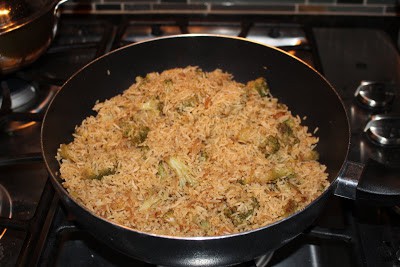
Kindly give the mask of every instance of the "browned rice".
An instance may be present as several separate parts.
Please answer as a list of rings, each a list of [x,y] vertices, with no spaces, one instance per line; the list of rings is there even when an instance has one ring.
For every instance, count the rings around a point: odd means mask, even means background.
[[[286,106],[270,95],[261,97],[254,88],[254,80],[246,85],[234,81],[232,75],[219,70],[205,72],[192,66],[167,70],[161,73],[150,73],[145,77],[137,77],[135,83],[121,94],[93,106],[98,115],[86,118],[73,134],[74,141],[60,146],[57,157],[60,162],[60,174],[64,180],[63,185],[73,198],[101,217],[119,224],[144,232],[176,236],[214,236],[235,233],[261,227],[281,219],[298,210],[302,209],[323,192],[328,185],[326,168],[316,160],[314,149],[319,140],[309,133],[307,127],[300,125],[301,119],[292,115]],[[138,136],[137,132],[143,129],[149,133]],[[178,164],[179,170],[173,167],[174,163]],[[281,125],[290,126],[291,131]]]

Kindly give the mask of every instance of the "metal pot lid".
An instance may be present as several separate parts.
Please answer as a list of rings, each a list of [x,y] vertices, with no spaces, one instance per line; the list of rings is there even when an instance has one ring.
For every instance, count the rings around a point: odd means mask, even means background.
[[[40,16],[48,11],[56,5],[60,1],[54,0],[10,0],[6,1],[2,1],[0,4],[0,35],[7,32],[20,27],[26,24]]]

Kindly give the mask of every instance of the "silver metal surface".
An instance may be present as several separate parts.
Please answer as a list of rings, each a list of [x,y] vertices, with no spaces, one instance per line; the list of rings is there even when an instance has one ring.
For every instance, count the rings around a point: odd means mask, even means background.
[[[322,65],[323,73],[339,93],[343,99],[354,99],[354,90],[360,85],[360,81],[389,81],[400,85],[400,56],[387,33],[381,30],[361,28],[315,28],[313,31]]]
[[[337,185],[334,191],[335,195],[349,199],[355,200],[356,198],[356,193],[357,187],[364,165],[357,163],[348,161],[345,169],[341,175],[337,178]]]
[[[395,85],[392,83],[386,82],[366,81],[362,81],[358,87],[355,92],[355,96],[359,102],[371,108],[386,108],[390,106],[394,99],[395,95]]]
[[[371,119],[364,128],[364,132],[374,141],[383,146],[400,146],[400,116],[396,115],[387,115],[381,114],[377,115],[371,117]]]
[[[44,53],[51,43],[56,33],[59,16],[58,6],[67,0],[60,0],[26,1],[22,0],[20,1],[9,1],[8,4],[0,4],[0,74],[6,74],[14,72],[19,69],[32,63]],[[12,3],[17,2],[19,4],[15,7]]]
[[[213,23],[195,23],[197,24],[192,24],[188,26],[188,31],[189,33],[200,34],[216,34],[221,35],[236,36],[240,35],[241,27],[239,23],[217,23],[219,24]]]
[[[273,255],[274,255],[274,251],[267,253],[266,254],[259,257],[254,260],[256,267],[263,267],[268,266],[268,265],[271,260]]]
[[[19,28],[27,24],[41,16],[46,13],[50,10],[55,8],[60,4],[68,0],[11,0],[9,1],[2,1],[0,4],[0,35]]]
[[[162,36],[169,36],[174,35],[181,34],[181,30],[180,30],[179,26],[171,24],[169,25],[164,22],[159,23],[155,22],[147,23],[149,22],[136,22],[138,23],[128,25],[128,26],[121,39],[126,42],[138,42],[147,40],[155,38]]]
[[[0,88],[6,87],[10,90],[11,104],[11,109],[15,111],[21,111],[31,103],[35,98],[36,94],[36,90],[34,86],[28,82],[20,79],[11,78],[0,83]],[[0,95],[0,108],[1,104],[3,98]]]
[[[298,46],[307,43],[307,39],[306,38],[303,29],[297,26],[285,25],[273,25],[257,24],[250,29],[246,38],[255,41],[268,45],[273,46],[279,47],[286,46]]]

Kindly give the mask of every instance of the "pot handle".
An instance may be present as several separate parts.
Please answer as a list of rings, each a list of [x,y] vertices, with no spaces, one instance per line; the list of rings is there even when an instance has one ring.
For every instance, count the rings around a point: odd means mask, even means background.
[[[56,9],[57,8],[62,4],[68,1],[69,0],[59,0],[56,5]]]
[[[335,195],[359,201],[365,201],[378,206],[392,206],[400,204],[400,166],[388,166],[380,163],[370,158],[365,165],[349,161],[347,162],[344,170],[341,175],[337,178],[337,185],[334,191]]]
[[[69,0],[58,0],[55,5],[54,7],[54,11],[53,11],[55,16],[57,17],[58,16],[58,12],[60,5],[61,5]]]

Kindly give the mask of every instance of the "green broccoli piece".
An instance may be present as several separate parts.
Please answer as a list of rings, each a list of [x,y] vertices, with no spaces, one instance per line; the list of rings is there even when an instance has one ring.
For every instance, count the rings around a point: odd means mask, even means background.
[[[176,157],[171,157],[167,160],[167,164],[174,170],[177,175],[179,179],[179,185],[182,187],[188,184],[193,187],[196,183],[195,177],[193,172],[191,168],[184,163],[183,161]]]
[[[163,106],[164,106],[162,102],[156,99],[151,99],[141,105],[140,108],[141,110],[150,111],[162,112]]]
[[[248,86],[253,89],[256,90],[261,97],[265,97],[269,95],[270,90],[265,78],[261,77],[249,82],[248,81]]]
[[[123,132],[122,131],[123,136],[128,138],[133,144],[138,145],[144,142],[147,138],[150,128],[146,126],[140,125],[142,126],[134,126],[129,124],[125,124],[122,128]]]

